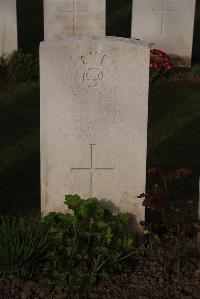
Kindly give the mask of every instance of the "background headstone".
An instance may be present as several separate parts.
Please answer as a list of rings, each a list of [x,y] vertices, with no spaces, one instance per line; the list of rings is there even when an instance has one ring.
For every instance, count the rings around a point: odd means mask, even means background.
[[[160,49],[170,54],[175,63],[180,66],[190,66],[191,62],[193,35],[195,11],[195,6],[196,0],[133,0],[132,29],[132,37],[148,41],[152,44],[152,48]]]
[[[16,4],[16,0],[0,0],[0,55],[6,54],[10,54],[12,51],[17,50],[18,45],[17,38],[17,19]]]
[[[53,38],[62,38],[68,36],[84,35],[105,36],[106,10],[106,0],[44,0],[44,36],[45,40]]]
[[[148,91],[149,73],[149,47],[142,42],[131,39],[115,38],[70,37],[64,40],[43,42],[40,49],[41,73],[41,195],[42,211],[45,214],[51,211],[64,211],[64,198],[66,194],[78,194],[84,198],[93,197],[103,200],[105,205],[113,211],[125,211],[136,214],[138,220],[145,218],[141,200],[136,197],[145,191],[146,158],[147,142]]]

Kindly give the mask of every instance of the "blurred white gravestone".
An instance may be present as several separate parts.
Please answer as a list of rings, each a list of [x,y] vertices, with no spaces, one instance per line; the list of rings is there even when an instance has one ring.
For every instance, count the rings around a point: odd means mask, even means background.
[[[77,194],[84,198],[95,197],[104,201],[105,205],[113,211],[125,211],[136,214],[138,220],[144,219],[144,210],[141,199],[136,197],[145,191],[147,136],[148,99],[149,71],[149,47],[144,43],[131,39],[96,37],[70,37],[63,40],[44,42],[40,46],[41,78],[41,194],[42,212],[46,214],[51,211],[64,211],[64,199],[66,194]]]
[[[94,36],[105,36],[106,10],[106,0],[44,0],[44,39],[47,40],[54,38],[58,38],[61,39],[67,36],[87,35]]]
[[[18,45],[17,36],[17,15],[16,4],[16,0],[0,0],[0,56],[5,54],[6,55],[11,53],[12,51],[17,50]]]
[[[193,40],[193,36],[195,12],[195,8],[196,0],[133,0],[132,29],[132,37],[145,40],[152,44],[152,48],[160,49],[170,54],[173,62],[179,66],[191,66],[191,61]]]

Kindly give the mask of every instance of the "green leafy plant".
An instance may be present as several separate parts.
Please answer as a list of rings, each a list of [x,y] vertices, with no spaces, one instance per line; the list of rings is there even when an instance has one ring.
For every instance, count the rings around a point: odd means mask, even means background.
[[[9,218],[1,217],[0,220],[0,277],[17,278],[19,277],[24,279],[31,278],[34,271],[38,265],[42,260],[48,251],[50,244],[48,243],[48,239],[50,228],[48,223],[44,223],[39,220],[27,223],[23,218],[18,219],[16,218]]]
[[[64,201],[73,212],[73,214],[61,214],[51,213],[43,220],[52,224],[51,235],[51,242],[53,242],[52,250],[48,254],[48,259],[43,269],[43,281],[49,289],[53,285],[60,289],[65,289],[67,293],[81,288],[90,286],[99,279],[106,278],[113,269],[119,268],[123,260],[131,254],[136,252],[136,247],[133,238],[127,233],[125,228],[128,223],[128,214],[122,214],[114,215],[107,210],[103,209],[99,201],[95,198],[91,198],[84,200],[77,195],[68,195]]]
[[[6,69],[7,67],[5,58],[3,56],[1,57],[0,58],[0,82],[2,81],[6,81],[7,76]]]
[[[192,77],[199,77],[200,75],[200,65],[198,64],[196,65],[194,65],[191,70],[191,73]]]

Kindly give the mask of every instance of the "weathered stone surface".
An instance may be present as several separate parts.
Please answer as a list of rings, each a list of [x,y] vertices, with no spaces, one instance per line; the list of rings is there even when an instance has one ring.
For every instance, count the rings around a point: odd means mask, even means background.
[[[13,51],[17,49],[18,45],[17,38],[17,21],[16,4],[16,0],[0,0],[0,56],[4,54],[9,54]]]
[[[42,212],[45,214],[51,211],[64,211],[64,198],[66,194],[78,194],[84,198],[93,197],[103,200],[105,205],[113,211],[127,211],[135,214],[139,220],[144,218],[144,209],[142,205],[142,200],[137,198],[145,189],[147,134],[148,96],[149,68],[149,47],[144,43],[131,39],[113,38],[71,37],[58,41],[42,42],[40,50],[41,72],[41,168]]]
[[[170,54],[175,64],[182,66],[190,66],[191,62],[193,36],[195,9],[196,0],[133,0],[132,32],[132,37],[141,39],[152,43],[152,47],[163,50]]]
[[[106,0],[44,0],[44,30],[45,40],[56,38],[60,39],[69,36],[85,35],[98,36],[105,36],[106,9]]]

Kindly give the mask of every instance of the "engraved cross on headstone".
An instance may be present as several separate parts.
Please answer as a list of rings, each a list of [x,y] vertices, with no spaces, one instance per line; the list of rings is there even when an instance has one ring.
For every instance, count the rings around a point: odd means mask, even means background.
[[[94,174],[96,171],[105,170],[112,170],[115,168],[105,168],[107,167],[103,168],[95,167],[94,162],[94,148],[96,144],[90,144],[90,167],[82,168],[71,168],[71,171],[76,171],[81,170],[89,172],[90,176],[90,197],[94,196],[93,195],[93,178]]]
[[[162,7],[160,12],[160,10],[156,11],[158,10],[154,10],[155,12],[160,13],[161,13],[161,20],[160,31],[160,35],[162,35],[164,26],[164,22],[166,17],[168,13],[173,13],[177,12],[173,9],[167,9],[166,6],[166,1],[169,1],[167,0],[162,0]]]
[[[75,1],[77,0],[73,0],[72,10],[65,10],[62,12],[67,13],[72,13],[73,17],[73,35],[75,35],[75,14],[77,11],[75,9]]]

